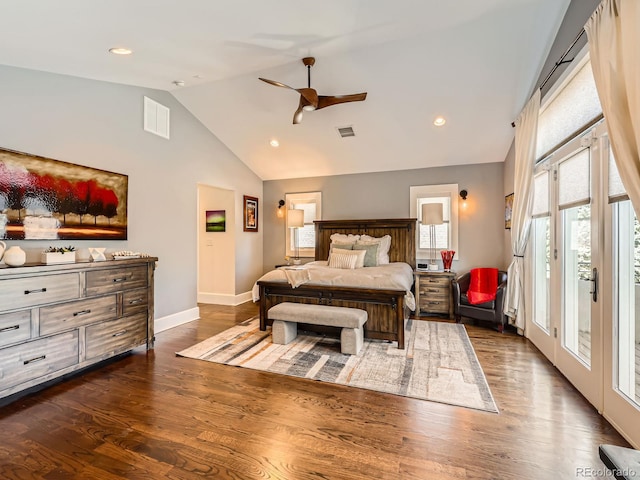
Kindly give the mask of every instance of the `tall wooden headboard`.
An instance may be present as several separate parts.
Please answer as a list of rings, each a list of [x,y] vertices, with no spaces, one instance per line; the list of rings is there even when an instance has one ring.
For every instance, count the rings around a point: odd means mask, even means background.
[[[403,219],[376,219],[354,220],[325,220],[315,221],[316,244],[315,255],[315,260],[327,260],[331,241],[330,236],[335,233],[348,234],[364,234],[374,237],[381,237],[387,234],[391,236],[391,245],[389,253],[390,262],[405,262],[415,269],[416,257],[415,243],[416,237],[416,218],[405,218]]]

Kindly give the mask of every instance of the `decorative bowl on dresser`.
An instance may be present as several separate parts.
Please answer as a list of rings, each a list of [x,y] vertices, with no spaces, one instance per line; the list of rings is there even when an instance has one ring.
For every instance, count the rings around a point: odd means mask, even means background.
[[[7,403],[19,393],[129,351],[138,346],[146,345],[147,349],[153,348],[154,334],[154,273],[156,257],[138,259],[51,265],[34,264],[11,268],[0,268],[0,405]]]

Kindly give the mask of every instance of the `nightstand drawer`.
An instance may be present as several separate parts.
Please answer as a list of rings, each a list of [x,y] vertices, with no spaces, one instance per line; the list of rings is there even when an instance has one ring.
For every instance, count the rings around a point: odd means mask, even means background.
[[[79,274],[75,273],[68,273],[57,275],[46,275],[0,281],[0,304],[3,310],[9,310],[30,307],[60,301],[74,299],[80,297],[80,285]]]
[[[86,277],[86,290],[87,296],[109,293],[131,289],[145,287],[147,286],[147,267],[127,267],[129,268],[107,269],[87,272]]]
[[[40,335],[43,335],[62,331],[97,322],[116,318],[117,314],[117,304],[115,295],[102,297],[72,302],[53,306],[40,308]]]
[[[44,338],[12,347],[5,348],[1,351],[0,368],[0,391],[49,374],[78,363],[78,331],[73,331],[66,333]]]
[[[0,315],[0,347],[27,340],[31,337],[31,317],[30,310],[22,311]]]
[[[116,320],[93,325],[86,328],[86,358],[89,359],[107,354],[114,355],[129,350],[135,347],[146,343],[147,333],[147,314],[139,314],[137,315]]]
[[[449,312],[449,302],[444,300],[441,301],[437,300],[431,300],[427,301],[423,301],[420,306],[420,310],[428,313],[432,313],[445,314]]]
[[[448,289],[451,282],[451,278],[442,276],[428,276],[424,275],[420,280],[421,286],[432,288],[444,288]]]

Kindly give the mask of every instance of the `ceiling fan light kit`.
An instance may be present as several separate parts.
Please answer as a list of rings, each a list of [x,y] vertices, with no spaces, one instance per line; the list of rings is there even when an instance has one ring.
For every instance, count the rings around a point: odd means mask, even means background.
[[[300,99],[298,107],[294,114],[293,120],[293,124],[297,124],[301,123],[303,111],[312,111],[343,103],[359,101],[365,101],[368,92],[346,95],[322,96],[317,94],[317,91],[310,86],[311,83],[310,74],[311,67],[315,64],[315,57],[306,57],[301,60],[307,68],[308,78],[308,84],[307,88],[294,88],[277,81],[267,79],[259,77],[259,80],[278,87],[285,88],[297,91],[300,95]]]

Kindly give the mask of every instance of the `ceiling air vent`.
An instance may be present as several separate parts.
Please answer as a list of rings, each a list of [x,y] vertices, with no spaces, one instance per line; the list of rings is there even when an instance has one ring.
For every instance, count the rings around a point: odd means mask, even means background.
[[[346,137],[354,137],[355,133],[352,127],[351,126],[347,126],[345,127],[336,127],[338,132],[339,133],[341,137],[345,138]]]

